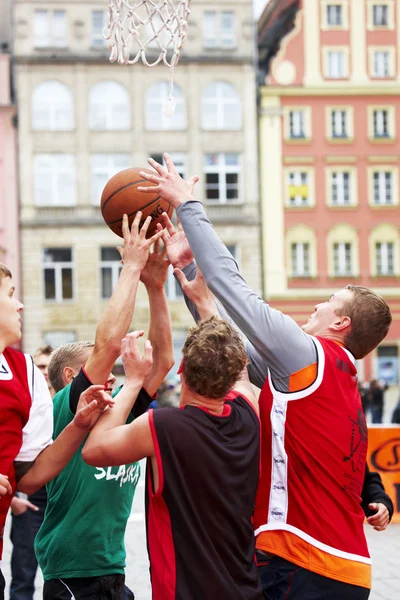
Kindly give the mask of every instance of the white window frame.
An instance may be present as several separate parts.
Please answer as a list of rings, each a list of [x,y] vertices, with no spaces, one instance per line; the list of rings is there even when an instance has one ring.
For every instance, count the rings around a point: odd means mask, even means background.
[[[340,143],[351,142],[354,138],[354,109],[350,106],[334,105],[326,106],[326,136],[329,141]],[[345,130],[347,135],[345,136],[334,135],[334,124],[333,117],[334,113],[345,113]]]
[[[106,41],[103,35],[103,30],[106,23],[106,15],[105,11],[99,10],[91,10],[91,44],[92,48],[103,49],[106,45]],[[102,25],[100,31],[96,26],[95,19],[97,15],[102,15]]]
[[[390,208],[399,205],[399,186],[398,188],[399,171],[397,167],[392,164],[380,164],[374,166],[368,167],[368,181],[369,205],[378,209],[382,207],[386,207]],[[390,173],[391,196],[391,202],[386,204],[386,188],[385,173]],[[379,201],[376,203],[376,174],[379,174]],[[383,198],[384,202],[380,202]]]
[[[337,277],[354,276],[354,248],[352,242],[342,242],[334,242],[332,250],[333,252],[333,262],[334,276]],[[337,270],[336,266],[340,267]],[[349,253],[346,252],[349,250]]]
[[[349,30],[349,24],[348,13],[349,9],[348,4],[348,0],[321,0],[320,12],[321,16],[321,30],[330,30],[334,31],[343,30]],[[341,23],[337,25],[330,24],[328,20],[329,7],[333,5],[340,6],[341,10]]]
[[[236,12],[227,10],[225,11],[218,11],[208,10],[203,13],[203,49],[215,49],[219,48],[229,50],[237,48],[236,23]],[[231,15],[232,19],[232,27],[224,32],[224,15]]]
[[[69,303],[74,301],[76,297],[75,265],[74,247],[69,246],[64,246],[60,247],[54,246],[47,246],[43,248],[42,257],[42,265],[43,263],[42,271],[43,293],[43,298],[46,303]],[[44,256],[45,250],[50,248],[58,250],[61,249],[66,249],[71,251],[71,261],[60,262],[60,261],[45,263]],[[55,270],[55,299],[49,299],[45,297],[45,270],[51,268]],[[64,299],[62,295],[62,269],[71,269],[72,294],[72,298]]]
[[[380,31],[395,30],[395,25],[394,13],[395,7],[394,0],[367,0],[368,5],[367,16],[367,30],[371,31],[372,30]],[[375,24],[374,19],[374,7],[380,7],[383,6],[387,7],[387,25],[379,25]]]
[[[242,110],[240,94],[234,85],[226,81],[214,81],[203,90],[202,101],[202,128],[205,130],[240,130],[242,127]],[[237,122],[229,124],[225,121],[226,109],[228,105],[236,107],[238,114]],[[205,106],[214,108],[216,116],[216,121],[215,126],[207,122],[206,115],[207,117]],[[236,97],[223,95],[227,85],[236,93]],[[215,95],[211,96],[206,95],[212,86],[215,86]]]
[[[112,80],[101,80],[93,85],[90,91],[89,98],[89,126],[92,131],[128,131],[131,127],[131,105],[129,93],[125,86],[118,81]],[[111,84],[111,89],[120,91],[120,98],[117,98],[117,102],[113,103],[104,99],[104,89]],[[116,119],[116,114],[121,115],[121,106],[125,112],[125,120]],[[115,93],[109,93],[107,95],[115,98]]]
[[[348,48],[324,47],[324,67],[325,65],[324,73],[326,79],[340,80],[348,78]]]
[[[392,170],[380,169],[373,169],[373,206],[394,206],[394,174]],[[389,179],[389,195],[388,190],[387,179]],[[389,175],[389,178],[386,177]]]
[[[338,108],[331,111],[331,139],[349,139],[349,115],[347,110]]]
[[[239,153],[221,152],[223,153],[207,153],[204,157],[205,192],[205,200],[207,204],[219,205],[223,204],[227,205],[240,204],[243,202],[242,197],[242,179],[241,156]],[[219,200],[207,199],[207,174],[219,174],[219,180],[218,187],[219,193]],[[226,182],[226,174],[238,174],[238,200],[233,200],[227,199],[227,191],[228,185]],[[226,162],[225,157],[231,154],[235,155],[238,159],[237,165],[227,165]],[[216,165],[207,165],[207,156],[217,156],[217,161]]]
[[[35,206],[42,206],[53,207],[62,206],[72,206],[76,204],[76,171],[75,156],[72,154],[56,153],[52,154],[45,154],[39,153],[34,156],[34,163],[35,183],[34,187],[35,195]],[[64,185],[58,179],[63,176],[66,177],[71,181],[71,194],[67,197],[63,199]],[[41,175],[50,185],[50,189],[49,194],[51,198],[50,203],[45,199],[41,191],[42,187]],[[48,168],[43,167],[48,164]]]
[[[100,296],[102,300],[108,300],[111,296],[114,289],[118,281],[122,268],[121,259],[111,260],[103,260],[101,255],[102,249],[115,248],[111,246],[100,246],[100,266],[99,270],[100,280]],[[103,295],[103,275],[102,271],[104,269],[111,269],[111,292],[110,296]]]
[[[174,275],[174,269],[171,264],[168,269],[167,275],[167,279],[165,285],[165,289],[168,300],[173,301],[181,301],[184,299],[184,295],[181,289],[177,280]]]
[[[351,185],[351,171],[337,170],[339,171],[333,170],[331,172],[331,206],[352,206]],[[337,199],[334,198],[335,194],[335,186]]]
[[[35,87],[32,94],[32,129],[36,131],[70,131],[74,129],[74,102],[72,93],[68,86],[62,82],[57,80],[47,80]],[[46,119],[41,119],[44,113]],[[59,94],[57,99],[57,89]]]
[[[296,169],[290,168],[286,169],[286,187],[287,191],[286,196],[286,206],[291,208],[306,207],[312,206],[312,174],[310,169],[306,169],[298,166]],[[290,195],[290,191],[291,185],[300,188],[306,185],[308,193],[306,197],[300,194],[293,196]]]
[[[372,111],[372,123],[373,139],[380,140],[391,139],[393,135],[390,130],[390,113],[389,109],[385,108],[377,108]]]
[[[306,105],[300,105],[296,106],[287,106],[283,108],[284,122],[284,136],[286,142],[293,143],[302,143],[310,141],[312,134],[311,107]],[[304,136],[300,135],[292,136],[293,130],[292,124],[294,119],[295,123],[295,127],[299,132],[304,134]],[[301,112],[302,116],[296,114]]]
[[[68,343],[73,343],[77,341],[77,335],[75,331],[61,330],[55,330],[53,331],[48,331],[43,333],[44,343],[49,345],[55,349],[59,347]]]
[[[33,27],[34,45],[35,48],[63,48],[67,47],[67,14],[65,10],[61,9],[35,9],[34,14],[34,23]],[[46,19],[45,30],[46,30],[43,34],[39,30],[39,23],[38,19],[40,13]],[[57,26],[62,22],[61,33],[57,30]],[[62,21],[57,22],[57,16],[63,16]]]
[[[375,242],[375,260],[376,276],[395,276],[395,257],[396,247],[394,242],[390,241],[383,241],[379,242]]]
[[[368,50],[369,54],[369,72],[371,78],[382,79],[387,79],[395,77],[395,48],[392,46],[369,46]]]
[[[128,153],[92,153],[91,158],[91,172],[92,204],[96,206],[100,205],[101,194],[98,193],[96,181],[96,176],[101,176],[103,180],[102,185],[103,190],[109,179],[122,170],[126,169],[131,167],[131,155]]]
[[[306,278],[311,277],[311,247],[309,242],[291,242],[291,276],[298,278],[302,277]]]
[[[169,94],[169,81],[161,80],[152,84],[147,88],[145,96],[145,127],[147,131],[184,131],[187,127],[187,116],[186,99],[184,91],[178,84],[174,84],[174,99],[176,103],[175,114],[171,117],[167,116],[165,112],[165,108],[168,102]],[[156,122],[153,117],[153,113],[146,110],[151,104],[158,112],[160,120]],[[157,88],[159,92],[158,95],[151,95]]]
[[[331,2],[326,5],[326,21],[329,28],[334,28],[343,27],[343,22],[344,18],[343,11],[343,4]],[[333,15],[336,18],[332,19]],[[336,22],[330,22],[331,20]]]

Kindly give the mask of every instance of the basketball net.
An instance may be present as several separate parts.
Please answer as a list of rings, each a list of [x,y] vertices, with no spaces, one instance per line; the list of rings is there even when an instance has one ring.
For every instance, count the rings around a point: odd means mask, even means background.
[[[121,64],[134,64],[141,60],[148,67],[152,67],[162,62],[169,68],[169,95],[165,113],[171,117],[174,113],[176,104],[173,94],[173,88],[174,70],[178,62],[181,50],[188,31],[188,19],[190,12],[190,0],[109,0],[108,15],[108,22],[103,31],[103,36],[107,40],[110,51],[110,62],[117,62]]]

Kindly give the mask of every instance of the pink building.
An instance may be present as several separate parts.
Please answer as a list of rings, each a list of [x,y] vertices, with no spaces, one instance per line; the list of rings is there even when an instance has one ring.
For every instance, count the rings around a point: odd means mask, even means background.
[[[373,356],[367,357],[359,367],[361,378],[379,377],[393,384],[399,383],[400,323],[400,214],[399,206],[400,112],[400,0],[271,0],[260,19],[259,28],[260,67],[263,77],[260,102],[260,135],[264,272],[265,296],[271,304],[290,314],[301,323],[305,322],[315,305],[334,291],[350,283],[371,287],[385,297],[392,309],[393,323],[389,334]]]
[[[19,296],[21,296],[20,283],[20,269],[18,207],[17,179],[16,126],[15,127],[16,109],[11,96],[11,77],[10,73],[11,65],[10,53],[0,53],[0,261],[6,264],[12,272]]]

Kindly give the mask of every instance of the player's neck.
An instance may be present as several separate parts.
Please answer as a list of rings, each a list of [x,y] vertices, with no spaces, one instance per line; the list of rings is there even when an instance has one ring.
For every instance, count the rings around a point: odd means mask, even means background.
[[[206,409],[212,413],[218,414],[222,414],[224,407],[224,398],[217,399],[213,399],[207,398],[192,391],[187,386],[183,384],[180,397],[180,406],[183,407],[188,405],[192,406],[196,406],[200,408]]]
[[[1,355],[7,346],[6,342],[0,337],[0,353]]]

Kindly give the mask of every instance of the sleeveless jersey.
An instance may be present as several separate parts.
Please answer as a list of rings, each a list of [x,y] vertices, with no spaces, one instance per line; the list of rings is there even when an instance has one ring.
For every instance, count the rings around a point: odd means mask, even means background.
[[[367,427],[357,387],[357,373],[352,355],[335,342],[321,338],[314,338],[318,354],[318,371],[316,381],[307,389],[294,393],[283,393],[276,391],[269,376],[260,395],[260,416],[262,424],[262,472],[256,502],[254,520],[257,548],[279,555],[296,564],[325,576],[356,585],[370,588],[370,560],[363,527],[364,514],[360,505],[367,453]]]
[[[0,358],[0,469],[0,473],[8,476],[14,492],[16,488],[14,461],[18,454],[22,445],[23,436],[22,431],[28,420],[32,402],[31,389],[33,389],[33,382],[28,380],[28,368],[33,378],[33,365],[31,357],[13,349],[6,348]],[[7,513],[12,499],[12,495],[7,495],[0,499],[0,560],[2,553],[4,527]]]
[[[146,499],[147,538],[152,586],[153,600],[189,600],[217,598],[235,600],[262,600],[262,592],[254,559],[254,533],[251,521],[259,474],[260,442],[260,428],[258,416],[248,401],[236,394],[228,396],[222,416],[218,416],[198,407],[169,408],[150,411],[149,416],[157,463],[159,484],[155,494],[152,480],[150,459],[147,466]]]

